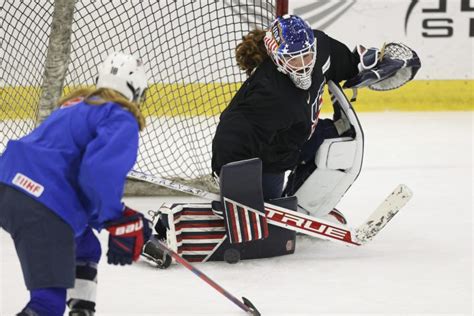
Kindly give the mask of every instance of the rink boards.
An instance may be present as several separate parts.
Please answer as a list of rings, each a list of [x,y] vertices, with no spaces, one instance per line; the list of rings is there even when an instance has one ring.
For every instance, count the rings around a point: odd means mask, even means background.
[[[403,111],[470,111],[474,109],[473,100],[474,80],[415,80],[400,88],[392,91],[381,92],[362,89],[358,94],[357,102],[354,104],[358,112]],[[146,116],[217,116],[226,106],[239,87],[241,83],[216,83],[208,84],[195,83],[191,84],[155,84],[151,85],[143,111]],[[0,88],[0,120],[9,119],[33,119],[36,115],[36,108],[40,95],[40,89],[36,87],[27,87],[22,86]],[[325,90],[323,100],[329,100],[329,96]],[[345,90],[348,97],[352,96],[352,90]],[[331,111],[331,107],[323,107],[323,111]],[[66,88],[65,93],[70,90]]]

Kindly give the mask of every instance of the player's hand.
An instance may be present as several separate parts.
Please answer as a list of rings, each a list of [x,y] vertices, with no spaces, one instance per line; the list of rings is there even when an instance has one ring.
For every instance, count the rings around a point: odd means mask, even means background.
[[[104,227],[110,232],[109,237],[107,257],[109,264],[121,265],[130,264],[138,259],[142,251],[143,245],[150,238],[151,234],[150,222],[142,214],[125,206],[122,216],[116,220],[107,222]]]

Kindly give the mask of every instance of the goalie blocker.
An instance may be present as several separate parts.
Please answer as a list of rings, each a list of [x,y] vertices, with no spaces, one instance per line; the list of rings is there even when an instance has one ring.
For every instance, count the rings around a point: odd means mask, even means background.
[[[268,225],[264,213],[264,205],[261,182],[261,161],[256,159],[227,164],[222,169],[220,178],[221,190],[221,201],[214,201],[210,203],[196,203],[190,204],[182,203],[164,204],[159,210],[159,216],[155,225],[156,237],[166,242],[168,246],[190,262],[223,261],[234,263],[244,259],[266,258],[291,254],[295,251],[296,232],[276,226]],[[170,264],[170,259],[151,246],[144,249],[144,256],[158,264],[162,268],[166,268]],[[297,202],[295,197],[287,197],[269,201],[272,204],[293,210],[297,209]]]

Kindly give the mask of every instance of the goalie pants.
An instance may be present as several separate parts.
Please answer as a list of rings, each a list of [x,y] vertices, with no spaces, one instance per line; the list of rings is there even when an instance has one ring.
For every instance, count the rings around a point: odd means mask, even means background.
[[[282,196],[285,176],[284,172],[280,173],[263,173],[262,177],[262,181],[263,197],[265,201],[272,199],[280,198]]]

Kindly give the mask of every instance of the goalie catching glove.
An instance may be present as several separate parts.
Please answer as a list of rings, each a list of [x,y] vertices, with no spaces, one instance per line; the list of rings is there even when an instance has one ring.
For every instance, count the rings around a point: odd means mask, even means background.
[[[358,88],[367,87],[372,90],[383,91],[395,89],[403,85],[412,80],[421,66],[420,60],[416,52],[404,44],[398,43],[388,43],[380,50],[376,48],[366,48],[358,44],[355,50],[358,54],[360,58],[359,69],[359,73],[354,77],[346,81],[343,88]]]
[[[143,245],[150,238],[151,234],[150,222],[144,217],[144,215],[125,206],[122,216],[116,220],[112,221],[106,223],[105,227],[110,234],[109,237],[107,257],[109,264],[121,265],[130,264],[138,259],[142,251]]]

